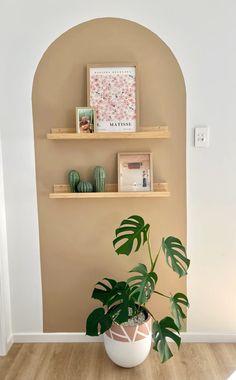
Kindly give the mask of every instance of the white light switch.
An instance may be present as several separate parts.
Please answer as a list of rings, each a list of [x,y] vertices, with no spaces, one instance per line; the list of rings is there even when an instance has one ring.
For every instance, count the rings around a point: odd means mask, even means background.
[[[209,145],[209,128],[207,127],[195,127],[195,147],[207,148]]]

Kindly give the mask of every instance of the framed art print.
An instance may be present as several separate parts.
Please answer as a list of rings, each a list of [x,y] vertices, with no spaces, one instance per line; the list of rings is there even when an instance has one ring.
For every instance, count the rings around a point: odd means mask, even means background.
[[[137,191],[142,192],[153,191],[153,181],[152,158],[152,153],[148,152],[139,152],[135,153],[118,153],[118,191],[122,191],[129,192]]]
[[[138,114],[137,87],[137,72],[135,64],[113,64],[105,65],[95,64],[93,65],[87,65],[87,101],[90,106],[96,109],[96,114],[97,122],[95,132],[135,132],[137,127]]]
[[[76,132],[79,133],[93,133],[96,126],[96,114],[95,109],[94,109],[90,107],[76,107]]]

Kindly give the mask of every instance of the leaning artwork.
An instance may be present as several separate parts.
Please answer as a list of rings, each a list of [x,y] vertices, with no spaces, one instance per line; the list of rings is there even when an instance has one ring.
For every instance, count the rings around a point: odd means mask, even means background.
[[[88,65],[87,70],[87,74],[88,104],[92,107],[96,109],[96,117],[97,121],[96,128],[96,132],[136,132],[138,116],[137,97],[137,84],[136,65],[131,64],[129,65],[116,65],[112,66],[96,65]]]

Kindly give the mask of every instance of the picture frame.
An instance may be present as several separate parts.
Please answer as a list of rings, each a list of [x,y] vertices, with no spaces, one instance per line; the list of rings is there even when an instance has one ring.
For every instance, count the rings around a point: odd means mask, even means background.
[[[79,133],[94,133],[94,132],[96,128],[96,111],[94,108],[85,106],[86,107],[76,107],[76,132]]]
[[[133,63],[112,63],[107,64],[87,64],[87,104],[96,109],[96,115],[97,119],[96,132],[135,132],[138,127],[139,114],[138,99],[138,84],[137,65]]]
[[[124,153],[118,153],[118,193],[123,191],[128,192],[142,192],[153,191],[153,175],[152,152],[126,152]]]

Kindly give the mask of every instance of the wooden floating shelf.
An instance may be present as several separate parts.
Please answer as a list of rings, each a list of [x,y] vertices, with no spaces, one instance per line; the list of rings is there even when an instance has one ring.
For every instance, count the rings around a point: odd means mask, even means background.
[[[65,184],[57,185],[56,183],[53,187],[54,192],[49,194],[49,199],[74,199],[97,198],[144,198],[165,197],[169,197],[170,193],[168,190],[168,183],[154,183],[154,191],[140,192],[117,192],[117,184],[108,184],[106,187],[106,192],[102,192],[78,193],[70,193],[69,185]]]
[[[170,138],[170,133],[167,126],[157,126],[153,127],[143,127],[139,128],[139,131],[135,132],[108,132],[86,133],[76,133],[76,130],[72,128],[55,128],[51,129],[51,132],[47,134],[47,139],[52,140],[95,140],[126,139],[165,139]]]

